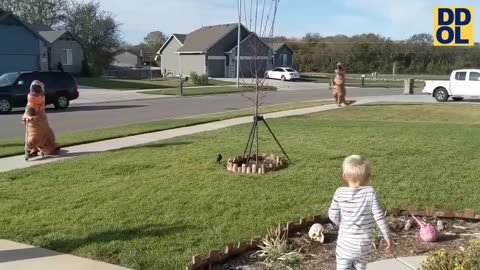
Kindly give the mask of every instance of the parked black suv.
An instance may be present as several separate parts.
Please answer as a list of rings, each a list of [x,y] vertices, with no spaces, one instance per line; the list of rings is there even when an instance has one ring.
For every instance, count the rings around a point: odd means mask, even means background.
[[[13,108],[26,106],[30,85],[33,80],[39,80],[45,84],[45,89],[46,105],[53,104],[56,109],[64,109],[68,108],[70,101],[79,98],[78,86],[75,80],[71,74],[64,72],[38,72],[23,72],[7,73],[0,76],[0,114],[9,113]]]

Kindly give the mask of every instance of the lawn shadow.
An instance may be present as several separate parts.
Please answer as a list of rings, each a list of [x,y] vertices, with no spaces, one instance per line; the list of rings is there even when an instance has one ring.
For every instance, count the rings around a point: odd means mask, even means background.
[[[43,247],[65,253],[70,253],[84,246],[97,243],[107,243],[113,241],[126,241],[143,238],[160,238],[169,234],[184,232],[192,226],[180,225],[169,225],[148,224],[144,225],[125,229],[112,230],[108,230],[92,233],[87,236],[82,238],[64,239],[51,241],[44,245]]]
[[[102,152],[92,151],[81,152],[71,153],[65,149],[60,149],[60,152],[56,155],[47,155],[43,157],[35,157],[30,160],[32,162],[45,160],[61,158],[70,158],[89,155],[93,154],[100,153]]]
[[[188,141],[184,141],[182,142],[170,142],[154,143],[143,145],[138,146],[134,146],[126,148],[127,149],[145,149],[152,148],[150,149],[159,148],[163,148],[173,146],[184,145],[188,145],[193,143]]]

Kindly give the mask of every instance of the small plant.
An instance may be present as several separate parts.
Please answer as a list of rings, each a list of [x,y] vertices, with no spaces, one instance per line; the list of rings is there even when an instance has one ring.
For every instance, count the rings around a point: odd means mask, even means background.
[[[263,238],[261,242],[258,246],[261,249],[255,253],[251,256],[261,259],[266,263],[281,262],[288,265],[296,264],[303,260],[305,256],[302,254],[300,249],[292,250],[287,241],[286,236],[282,231],[281,227],[279,226],[273,229],[269,229],[267,235]]]
[[[199,75],[195,72],[191,72],[190,75],[189,79],[191,82],[192,83],[196,85],[197,84],[198,84],[199,79]]]
[[[461,261],[457,253],[448,253],[444,251],[438,251],[433,254],[427,257],[427,259],[423,262],[422,267],[423,270],[465,270],[462,266]]]
[[[480,240],[471,240],[470,243],[469,247],[464,251],[465,255],[464,256],[465,260],[463,264],[463,269],[466,270],[480,269]]]
[[[471,240],[469,247],[464,250],[459,251],[451,253],[448,253],[444,251],[438,251],[431,255],[423,262],[422,267],[423,270],[473,270],[480,269],[480,240]]]
[[[200,75],[198,79],[198,83],[196,84],[201,85],[208,85],[208,80],[209,82],[208,76],[205,74],[201,75]]]

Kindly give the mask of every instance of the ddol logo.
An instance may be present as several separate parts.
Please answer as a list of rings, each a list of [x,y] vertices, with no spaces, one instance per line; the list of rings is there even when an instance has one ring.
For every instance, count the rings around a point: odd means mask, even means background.
[[[436,6],[434,9],[434,46],[474,46],[474,8],[471,6]]]

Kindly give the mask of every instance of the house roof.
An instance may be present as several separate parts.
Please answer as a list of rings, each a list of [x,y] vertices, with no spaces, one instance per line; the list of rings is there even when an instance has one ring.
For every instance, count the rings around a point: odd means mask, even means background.
[[[185,34],[175,34],[174,32],[173,36],[177,38],[177,40],[178,40],[183,44],[185,41],[187,35]]]
[[[139,55],[134,51],[130,49],[117,49],[112,52],[113,56],[116,56],[126,52],[128,52],[138,57]]]
[[[271,49],[273,48],[268,44],[266,43],[264,39],[260,38],[255,32],[251,32],[249,35],[240,42],[240,45],[246,41],[251,37],[256,37],[268,47]],[[237,45],[231,49],[231,50],[227,52],[230,53],[231,53],[239,46]]]
[[[13,14],[2,9],[0,9],[0,22],[8,18],[11,18],[16,21],[20,24],[22,25],[33,34],[36,36],[41,40],[48,44],[49,42],[43,37],[33,28],[28,24],[24,22],[14,15]]]
[[[235,29],[238,25],[236,22],[231,24],[226,24],[209,26],[203,27],[197,30],[192,32],[187,35],[184,42],[184,46],[177,51],[180,53],[189,53],[187,52],[203,53],[205,52],[222,38]]]
[[[155,60],[157,60],[159,56],[162,52],[163,50],[173,38],[177,39],[181,44],[183,46],[187,35],[185,34],[177,34],[173,33],[168,39],[156,53]]]
[[[28,24],[30,27],[38,32],[43,31],[53,31],[53,29],[47,25],[37,24],[32,24],[28,23]]]
[[[64,35],[64,34],[68,32],[65,30],[60,30],[56,31],[52,30],[53,31],[39,31],[38,33],[48,41],[51,43],[55,42],[58,39]]]

